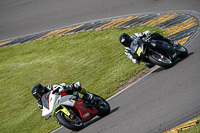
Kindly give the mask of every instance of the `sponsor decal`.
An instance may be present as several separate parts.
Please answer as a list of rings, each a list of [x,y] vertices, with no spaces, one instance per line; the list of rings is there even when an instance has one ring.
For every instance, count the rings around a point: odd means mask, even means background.
[[[137,51],[138,56],[140,56],[140,55],[142,51],[143,50],[139,47]]]
[[[89,113],[87,113],[82,116],[85,118],[89,116]]]
[[[151,42],[150,43],[151,45],[155,47],[157,45],[155,43]]]
[[[175,56],[176,57],[177,54],[176,53],[172,55],[174,59]]]

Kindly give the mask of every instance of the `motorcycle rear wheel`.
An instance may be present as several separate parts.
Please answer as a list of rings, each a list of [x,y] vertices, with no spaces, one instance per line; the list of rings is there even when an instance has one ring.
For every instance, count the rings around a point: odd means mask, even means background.
[[[179,58],[185,58],[188,54],[188,53],[187,49],[183,46],[179,49],[176,50],[179,52]]]
[[[98,116],[105,116],[109,114],[110,112],[110,106],[108,102],[104,99],[101,97],[97,95],[93,94],[95,97],[100,99],[100,103],[99,103],[98,107],[95,108],[99,111]]]
[[[58,124],[62,125],[67,128],[71,130],[78,131],[84,128],[84,125],[82,121],[78,116],[74,116],[73,120],[72,118],[71,120],[66,114],[61,111],[56,115],[56,116]]]
[[[173,66],[174,64],[170,59],[166,57],[161,54],[157,53],[153,53],[152,55],[149,55],[149,60],[153,63],[160,66],[167,68],[169,68]]]

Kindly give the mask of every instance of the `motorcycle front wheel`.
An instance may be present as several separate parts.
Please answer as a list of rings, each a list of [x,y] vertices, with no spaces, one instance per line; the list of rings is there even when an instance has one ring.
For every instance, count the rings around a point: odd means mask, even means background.
[[[151,55],[149,55],[149,60],[153,63],[160,66],[167,68],[169,68],[173,66],[174,64],[170,59],[159,53],[154,53]]]
[[[56,116],[58,124],[62,125],[67,128],[71,130],[78,131],[82,129],[83,129],[84,125],[82,121],[79,117],[75,115],[75,116],[72,117],[74,118],[69,118],[69,116],[67,116],[64,112],[60,111],[61,112],[58,112]]]

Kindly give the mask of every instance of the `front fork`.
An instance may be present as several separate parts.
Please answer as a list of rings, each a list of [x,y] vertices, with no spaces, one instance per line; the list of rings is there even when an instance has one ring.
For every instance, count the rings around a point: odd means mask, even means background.
[[[59,106],[53,110],[51,115],[55,117],[56,116],[58,112],[62,111],[66,116],[70,117],[74,116],[72,112],[71,114],[71,110],[70,112],[64,105],[60,105],[62,106]]]

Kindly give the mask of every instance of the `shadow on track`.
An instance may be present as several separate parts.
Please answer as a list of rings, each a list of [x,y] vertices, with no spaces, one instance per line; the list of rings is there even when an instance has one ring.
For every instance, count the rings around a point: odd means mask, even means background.
[[[174,66],[178,64],[180,62],[184,60],[195,53],[192,52],[187,54],[189,55],[188,56],[184,58],[179,58],[174,61]],[[154,73],[159,72],[163,70],[167,70],[171,68],[158,67],[158,68],[153,71],[152,73]]]
[[[94,123],[100,120],[101,119],[106,117],[112,113],[116,112],[120,107],[115,107],[117,108],[112,109],[108,115],[103,117],[98,116],[94,118],[90,121],[86,123],[85,124],[84,128],[87,128],[85,127],[89,126]]]

